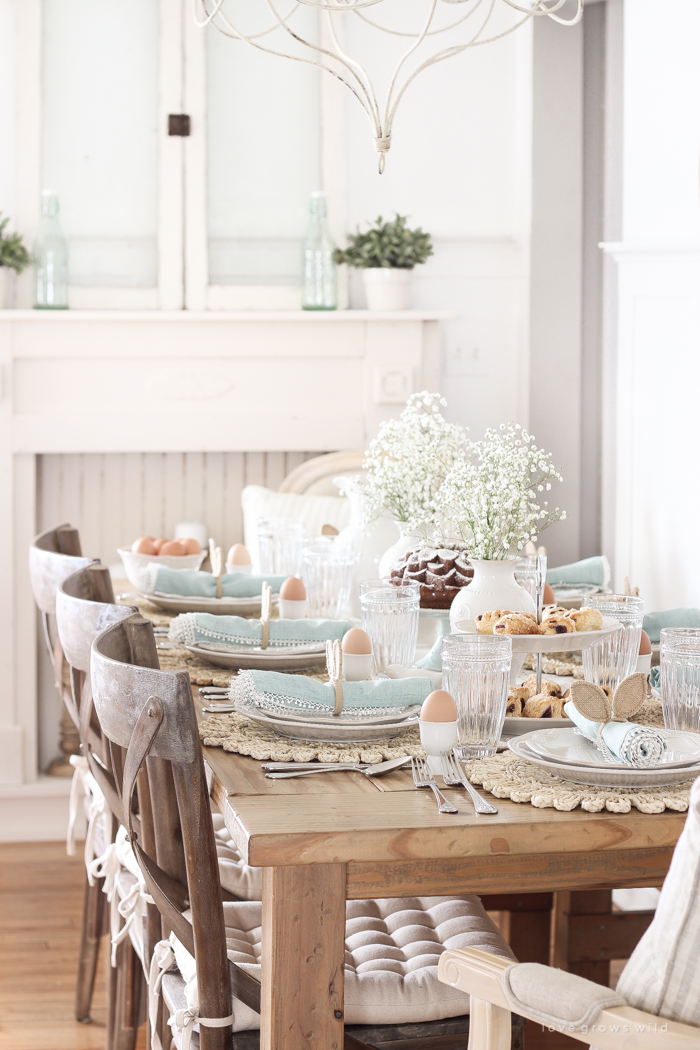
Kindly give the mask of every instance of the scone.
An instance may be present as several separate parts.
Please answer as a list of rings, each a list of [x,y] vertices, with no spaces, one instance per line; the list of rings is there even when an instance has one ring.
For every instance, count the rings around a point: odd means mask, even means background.
[[[493,634],[493,629],[494,625],[502,616],[511,614],[509,610],[495,609],[497,610],[488,611],[478,615],[475,620],[478,633]]]
[[[574,621],[576,631],[593,631],[602,629],[603,617],[599,610],[588,608],[580,608],[582,609],[570,611],[569,616]]]
[[[570,610],[564,608],[556,605],[552,605],[543,607],[542,618],[543,621],[550,618],[556,618],[569,615]]]
[[[511,635],[533,635],[542,633],[539,626],[538,626],[534,617],[524,613],[506,613],[494,623],[492,633],[496,635],[498,634]]]
[[[506,717],[519,717],[522,715],[523,707],[523,699],[517,696],[513,695],[515,691],[511,690],[508,695],[506,707]]]
[[[563,709],[563,700],[559,698],[555,697],[538,694],[528,700],[523,709],[523,716],[530,718],[561,718],[565,717]]]
[[[543,621],[540,627],[540,633],[544,635],[557,635],[567,633],[572,633],[576,630],[573,620],[568,616],[551,617]]]
[[[550,681],[543,678],[541,681],[539,693],[555,697],[562,697],[561,687],[556,683]],[[537,685],[537,678],[535,674],[532,674],[524,681],[522,689],[527,691],[527,698],[533,697],[538,694]]]

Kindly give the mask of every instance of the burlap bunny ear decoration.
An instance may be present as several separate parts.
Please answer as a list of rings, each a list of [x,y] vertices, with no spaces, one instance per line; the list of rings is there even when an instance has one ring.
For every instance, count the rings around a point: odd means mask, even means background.
[[[571,699],[580,714],[594,722],[625,721],[638,712],[646,697],[646,673],[636,672],[624,679],[615,691],[611,702],[602,688],[589,682],[581,681],[574,682],[571,687]]]

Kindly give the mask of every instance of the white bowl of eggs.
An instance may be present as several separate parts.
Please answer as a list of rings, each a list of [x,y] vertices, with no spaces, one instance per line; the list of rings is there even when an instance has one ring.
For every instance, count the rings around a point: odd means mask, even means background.
[[[138,588],[142,585],[137,571],[153,563],[169,568],[198,570],[206,557],[207,552],[202,550],[197,540],[190,538],[174,540],[144,536],[134,541],[130,549],[118,549],[127,577],[132,585]]]

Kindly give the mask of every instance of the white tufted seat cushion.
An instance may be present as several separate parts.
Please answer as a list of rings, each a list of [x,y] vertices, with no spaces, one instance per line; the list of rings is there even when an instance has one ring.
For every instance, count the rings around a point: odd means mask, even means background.
[[[242,860],[224,823],[224,817],[214,810],[212,816],[215,834],[220,880],[223,888],[244,901],[260,901],[262,897],[262,868],[252,867]]]
[[[438,958],[446,948],[474,946],[515,961],[508,945],[485,912],[477,896],[459,896],[348,901],[346,906],[345,1017],[346,1024],[386,1024],[427,1022],[461,1015],[468,1011],[468,999],[461,992],[437,980]],[[228,957],[260,981],[261,931],[262,905],[257,902],[224,902]],[[198,1007],[195,961],[179,941],[171,937],[178,969],[185,983],[184,993],[189,1006]],[[234,998],[234,1032],[260,1028],[260,1016]],[[166,1003],[174,1012],[176,1002],[182,1000],[183,988],[171,976],[162,984]],[[181,1033],[173,1032],[177,1045]]]

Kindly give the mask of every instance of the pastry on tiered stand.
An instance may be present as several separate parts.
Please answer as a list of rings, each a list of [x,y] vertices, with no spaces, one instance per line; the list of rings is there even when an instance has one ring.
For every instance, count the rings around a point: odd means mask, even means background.
[[[392,568],[390,578],[393,583],[416,582],[420,584],[420,607],[426,609],[449,609],[454,598],[462,588],[469,584],[473,576],[473,568],[469,565],[466,545],[456,544],[451,548],[417,548],[409,551]]]

